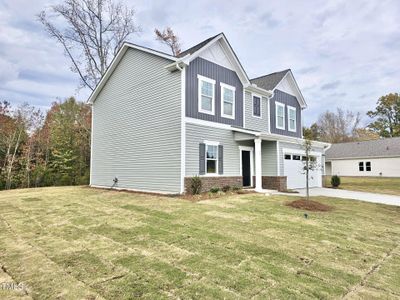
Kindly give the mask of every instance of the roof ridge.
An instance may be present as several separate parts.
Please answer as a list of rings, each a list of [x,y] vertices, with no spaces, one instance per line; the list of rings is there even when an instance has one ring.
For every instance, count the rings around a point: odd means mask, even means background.
[[[176,57],[180,57],[184,56],[183,54],[189,53],[193,49],[199,48],[199,49],[203,47],[207,44],[212,40],[218,36],[222,34],[223,36],[224,34],[225,33],[221,32],[204,40],[196,44],[191,47],[188,48],[177,55]]]
[[[369,140],[357,141],[352,141],[337,143],[332,143],[332,145],[336,145],[351,144],[357,144],[362,143],[375,142],[387,140],[398,139],[400,139],[400,137],[385,137],[383,138],[373,139]]]
[[[289,68],[287,69],[283,69],[285,70],[278,71],[271,73],[263,75],[253,78],[249,79],[252,80],[259,79],[263,77],[269,76],[279,73],[291,71],[291,69]]]

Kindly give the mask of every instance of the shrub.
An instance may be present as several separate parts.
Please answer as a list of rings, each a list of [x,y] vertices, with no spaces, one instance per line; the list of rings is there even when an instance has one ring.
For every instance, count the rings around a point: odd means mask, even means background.
[[[238,186],[237,187],[236,185],[232,187],[232,191],[236,192],[240,192],[238,191],[242,190],[242,187]]]
[[[212,187],[211,189],[210,187],[210,192],[216,194],[214,193],[218,193],[221,189],[218,187]]]
[[[339,186],[341,183],[340,177],[336,175],[333,175],[331,178],[331,183],[332,187],[336,188],[339,187]]]
[[[226,185],[222,187],[222,191],[225,192],[225,193],[230,191],[231,190],[231,186],[227,185]]]
[[[202,181],[200,177],[199,176],[195,176],[191,178],[190,187],[190,191],[192,195],[200,194],[202,187]]]

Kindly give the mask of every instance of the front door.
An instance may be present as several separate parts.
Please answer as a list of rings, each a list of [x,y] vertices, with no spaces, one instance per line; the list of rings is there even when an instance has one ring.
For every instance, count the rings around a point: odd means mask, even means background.
[[[242,167],[243,185],[245,187],[247,187],[251,185],[251,170],[250,155],[250,151],[244,151],[244,149],[241,153],[242,157]]]

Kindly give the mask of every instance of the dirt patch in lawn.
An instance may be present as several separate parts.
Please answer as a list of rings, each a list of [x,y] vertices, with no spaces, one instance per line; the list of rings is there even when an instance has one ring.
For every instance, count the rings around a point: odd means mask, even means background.
[[[300,199],[286,203],[286,205],[297,209],[301,209],[311,211],[318,211],[325,212],[333,210],[333,207],[320,203],[316,201],[303,199]]]

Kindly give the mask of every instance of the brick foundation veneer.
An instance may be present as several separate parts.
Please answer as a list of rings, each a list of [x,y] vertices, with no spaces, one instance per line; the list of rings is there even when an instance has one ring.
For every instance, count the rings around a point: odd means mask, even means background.
[[[271,189],[281,191],[286,191],[287,189],[287,177],[285,176],[262,176],[262,187],[265,189]]]
[[[208,191],[213,187],[217,187],[221,188],[227,185],[231,186],[231,187],[235,186],[239,186],[242,187],[243,181],[242,177],[240,176],[217,176],[209,177],[203,176],[205,177],[200,177],[202,181],[202,192],[204,192]],[[191,193],[190,188],[191,181],[191,177],[185,177],[185,182],[184,180],[186,194],[187,193]]]

